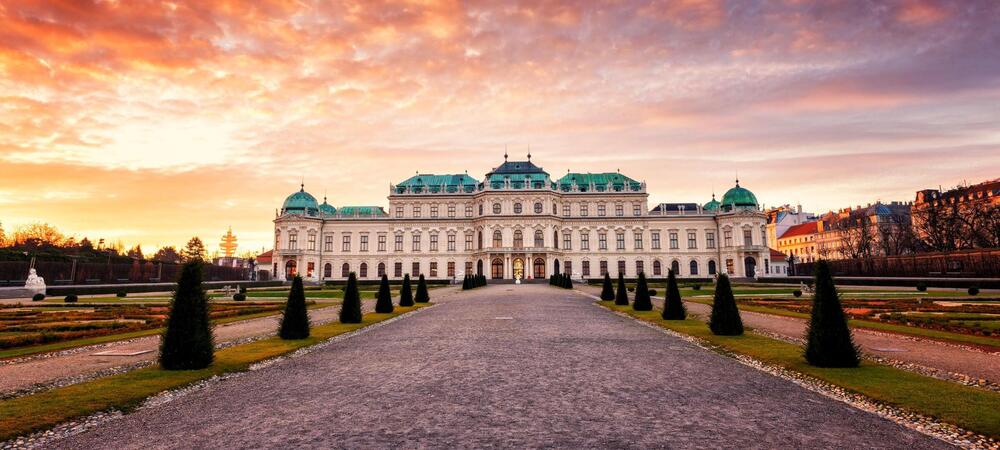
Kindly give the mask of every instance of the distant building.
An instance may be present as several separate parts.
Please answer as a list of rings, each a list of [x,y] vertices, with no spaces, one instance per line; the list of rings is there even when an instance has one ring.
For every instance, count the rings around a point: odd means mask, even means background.
[[[788,276],[788,267],[789,265],[786,256],[781,252],[772,248],[770,251],[770,259],[769,272],[765,275],[772,276],[777,276],[779,277]]]
[[[767,209],[763,212],[767,215],[767,224],[768,242],[776,243],[780,237],[793,226],[817,220],[817,216],[812,213],[804,213],[800,204],[794,208],[787,204],[782,206]]]
[[[792,226],[777,238],[777,250],[783,254],[792,257],[795,262],[813,262],[819,259],[827,259],[831,260],[904,254],[912,250],[910,223],[910,204],[902,202],[878,203],[848,208],[824,214],[815,220]]]
[[[273,250],[269,250],[258,255],[255,259],[255,266],[257,273],[257,279],[263,281],[267,281],[274,278],[273,255]]]
[[[820,258],[817,249],[816,240],[819,234],[819,221],[812,221],[792,226],[787,230],[777,239],[777,250],[781,253],[790,257],[796,262],[812,262]]]
[[[318,201],[303,189],[288,196],[274,222],[275,242],[272,271],[287,278],[299,273],[309,281],[342,280],[354,271],[360,279],[375,279],[384,274],[394,278],[423,274],[431,279],[460,279],[466,274],[481,274],[493,279],[543,279],[554,273],[566,273],[577,279],[592,279],[610,275],[666,277],[669,269],[683,277],[711,277],[722,271],[737,277],[753,277],[764,273],[770,258],[764,216],[753,193],[737,184],[725,194],[721,202],[714,200],[701,206],[695,203],[664,203],[649,209],[646,184],[615,172],[591,173],[568,173],[556,180],[529,160],[507,161],[489,171],[481,182],[465,174],[418,174],[390,187],[387,211],[378,206],[336,208]]]
[[[938,189],[926,189],[917,192],[915,201],[912,206],[913,228],[916,237],[930,250],[942,251],[973,248],[991,248],[1000,247],[1000,231],[996,226],[1000,216],[1000,178],[969,186],[961,186],[945,191]]]

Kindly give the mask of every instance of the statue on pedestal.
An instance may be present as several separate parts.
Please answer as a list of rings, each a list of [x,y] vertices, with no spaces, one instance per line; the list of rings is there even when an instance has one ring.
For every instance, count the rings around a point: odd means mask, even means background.
[[[46,294],[46,286],[43,277],[38,276],[35,268],[30,268],[28,277],[25,284],[25,288],[29,290],[33,291],[32,294],[39,294],[37,293]]]

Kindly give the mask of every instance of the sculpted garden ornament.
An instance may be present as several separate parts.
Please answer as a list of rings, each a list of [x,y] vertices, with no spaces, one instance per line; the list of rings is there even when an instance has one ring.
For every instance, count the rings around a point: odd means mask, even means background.
[[[44,281],[44,278],[37,275],[36,269],[30,267],[28,276],[25,284],[25,288],[32,291],[32,294],[46,294],[46,285]]]

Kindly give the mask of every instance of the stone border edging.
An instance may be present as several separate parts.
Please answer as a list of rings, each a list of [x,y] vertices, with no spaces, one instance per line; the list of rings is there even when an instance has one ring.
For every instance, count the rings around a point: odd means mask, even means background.
[[[316,344],[298,349],[290,353],[250,364],[246,370],[219,375],[196,381],[186,386],[161,392],[148,397],[137,407],[128,414],[162,405],[186,395],[206,389],[225,380],[240,377],[271,366],[282,361],[306,355],[314,351],[371,331],[422,311],[436,307],[439,304],[431,304],[361,328],[350,332],[337,335]],[[53,442],[84,432],[101,425],[124,417],[128,415],[117,409],[110,409],[55,426],[49,429],[22,436],[0,443],[0,449],[28,449],[51,446]],[[258,336],[255,340],[262,339]]]
[[[746,366],[793,383],[808,390],[893,422],[907,428],[958,447],[974,449],[1000,449],[1000,443],[986,437],[950,424],[919,414],[906,411],[898,407],[892,406],[858,393],[851,392],[844,388],[786,368],[762,362],[752,357],[734,352],[695,337],[655,325],[622,312],[616,311],[595,303],[595,306],[670,336],[677,337],[698,347],[733,359]],[[573,290],[578,293],[589,298],[600,301],[599,297],[581,291]]]

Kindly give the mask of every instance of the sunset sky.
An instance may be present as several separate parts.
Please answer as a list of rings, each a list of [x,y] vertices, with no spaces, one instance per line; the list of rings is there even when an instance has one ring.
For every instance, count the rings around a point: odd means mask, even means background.
[[[766,204],[799,203],[815,213],[879,200],[913,200],[915,190],[1000,177],[1000,1],[711,1],[364,1],[254,0],[172,1],[0,0],[0,221],[8,232],[22,223],[49,222],[68,234],[141,243],[147,250],[201,236],[213,250],[230,224],[245,250],[269,245],[275,208],[305,179],[306,190],[334,205],[387,205],[388,186],[415,173],[469,173],[477,178],[502,161],[505,145],[516,159],[528,152],[554,177],[572,171],[620,171],[648,183],[651,201],[706,201],[730,187],[736,175]]]

